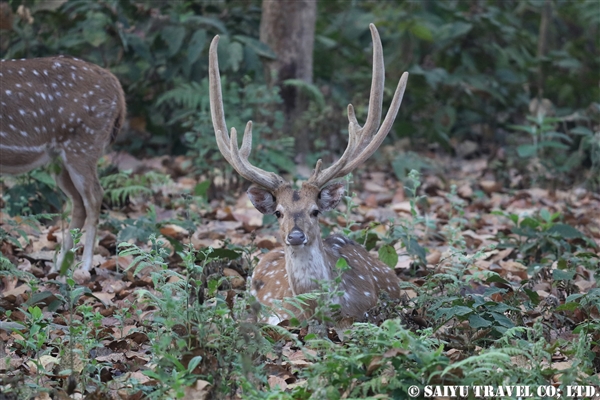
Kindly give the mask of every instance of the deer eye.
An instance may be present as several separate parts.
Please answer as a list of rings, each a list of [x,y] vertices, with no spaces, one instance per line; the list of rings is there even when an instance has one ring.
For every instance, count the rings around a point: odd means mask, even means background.
[[[318,217],[318,216],[320,213],[321,212],[317,209],[316,209],[312,211],[311,214],[312,217]]]
[[[278,219],[282,217],[282,213],[281,212],[277,210],[277,211],[274,212],[274,214]]]

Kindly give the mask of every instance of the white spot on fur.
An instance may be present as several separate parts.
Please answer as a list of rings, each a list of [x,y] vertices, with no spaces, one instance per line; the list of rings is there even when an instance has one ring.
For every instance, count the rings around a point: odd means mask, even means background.
[[[271,316],[267,319],[266,323],[271,325],[275,325],[279,324],[282,320],[278,316],[274,315],[272,316]]]

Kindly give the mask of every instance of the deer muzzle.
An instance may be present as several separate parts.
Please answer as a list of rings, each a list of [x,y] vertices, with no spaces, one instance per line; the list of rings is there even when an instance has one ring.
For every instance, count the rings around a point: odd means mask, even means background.
[[[308,240],[304,232],[298,228],[294,227],[291,232],[287,235],[286,240],[286,244],[294,246],[302,245],[306,244]]]

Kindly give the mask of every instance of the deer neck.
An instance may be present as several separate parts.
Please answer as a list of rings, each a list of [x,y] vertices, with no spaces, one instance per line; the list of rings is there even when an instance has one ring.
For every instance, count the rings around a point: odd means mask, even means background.
[[[290,286],[294,295],[305,293],[321,289],[320,281],[326,280],[327,281],[333,278],[332,262],[325,252],[322,241],[318,240],[303,246],[285,246],[285,252],[286,268]]]

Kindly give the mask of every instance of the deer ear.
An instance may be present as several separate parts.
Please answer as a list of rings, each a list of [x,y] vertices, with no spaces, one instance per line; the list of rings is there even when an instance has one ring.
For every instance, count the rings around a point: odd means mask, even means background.
[[[342,182],[337,182],[328,185],[323,188],[320,192],[318,197],[317,204],[321,211],[328,211],[334,209],[339,203],[342,199],[345,193],[345,184]]]
[[[254,207],[263,214],[272,214],[275,212],[277,204],[276,205],[276,200],[272,193],[268,191],[268,190],[258,186],[253,185],[247,190],[247,194]]]

